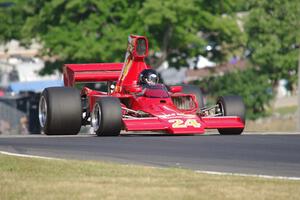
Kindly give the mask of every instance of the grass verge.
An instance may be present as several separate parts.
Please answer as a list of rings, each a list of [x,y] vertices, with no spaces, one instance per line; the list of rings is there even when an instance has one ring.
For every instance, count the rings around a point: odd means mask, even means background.
[[[271,132],[269,133],[276,132],[295,132],[296,130],[296,121],[295,117],[288,117],[290,118],[272,119],[268,118],[255,121],[251,121],[251,120],[246,121],[246,127],[245,131],[252,132]]]
[[[261,118],[257,120],[253,121],[254,120],[248,120],[246,123],[246,131],[254,132],[258,131],[277,132],[295,132],[297,127],[295,126],[297,125],[296,121],[297,119],[296,114],[297,106],[289,106],[285,107],[275,108],[272,112],[269,113],[274,113],[270,116],[265,118]]]
[[[280,180],[273,180],[258,178],[230,176],[207,175],[188,170],[178,169],[163,169],[139,166],[117,164],[86,161],[48,160],[32,158],[22,158],[4,155],[0,155],[0,200],[15,199],[45,200],[50,199],[56,200],[63,199],[130,199],[210,199],[216,200],[221,199],[299,199],[300,193],[300,181]]]
[[[287,106],[285,107],[281,107],[277,108],[272,112],[277,113],[280,115],[282,115],[295,114],[297,110],[297,106]]]

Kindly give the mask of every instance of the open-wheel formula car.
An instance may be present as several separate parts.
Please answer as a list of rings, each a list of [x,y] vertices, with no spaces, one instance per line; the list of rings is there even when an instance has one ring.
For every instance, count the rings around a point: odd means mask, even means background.
[[[146,64],[144,60],[148,53],[148,42],[146,37],[142,36],[130,35],[128,39],[128,45],[124,63],[69,64],[64,65],[64,83],[65,87],[51,87],[44,90],[41,96],[39,104],[39,119],[41,127],[44,133],[48,135],[70,135],[77,134],[80,130],[81,126],[91,125],[98,136],[118,136],[122,130],[129,131],[160,131],[170,134],[201,134],[205,132],[205,129],[218,129],[220,134],[232,134],[237,135],[242,133],[245,125],[245,106],[240,96],[224,96],[218,98],[215,105],[205,107],[200,89],[195,86],[183,85],[173,86],[169,86],[159,83],[157,73]],[[80,92],[75,86],[79,83],[88,83],[91,82],[100,82],[105,83],[105,91],[96,90],[84,86]]]

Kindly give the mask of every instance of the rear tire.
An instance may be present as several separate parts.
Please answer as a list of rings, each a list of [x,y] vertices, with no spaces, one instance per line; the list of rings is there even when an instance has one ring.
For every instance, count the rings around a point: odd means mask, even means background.
[[[245,125],[245,106],[241,97],[239,96],[220,96],[217,101],[217,105],[219,105],[219,107],[224,116],[236,116],[240,117],[240,118]],[[219,133],[222,135],[240,135],[243,131],[244,128],[225,128],[223,129],[218,129]]]
[[[77,134],[80,130],[82,121],[82,110],[80,93],[77,89],[69,87],[52,87],[44,89],[41,95],[39,103],[39,120],[42,131],[47,135],[73,135]]]
[[[118,98],[112,97],[102,97],[97,99],[94,105],[91,117],[91,124],[97,136],[117,136],[119,135],[122,128],[122,114],[120,102]]]
[[[204,101],[202,93],[199,87],[198,87],[194,85],[182,85],[182,93],[187,94],[194,94],[196,97],[196,99],[198,103],[199,108],[203,108],[204,106]]]

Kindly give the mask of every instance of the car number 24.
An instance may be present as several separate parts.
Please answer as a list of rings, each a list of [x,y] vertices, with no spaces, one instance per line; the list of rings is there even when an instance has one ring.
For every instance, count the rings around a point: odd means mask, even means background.
[[[172,128],[183,128],[192,127],[197,128],[201,127],[201,124],[196,121],[198,120],[194,119],[189,119],[185,120],[177,119],[171,119],[167,121],[172,124]]]

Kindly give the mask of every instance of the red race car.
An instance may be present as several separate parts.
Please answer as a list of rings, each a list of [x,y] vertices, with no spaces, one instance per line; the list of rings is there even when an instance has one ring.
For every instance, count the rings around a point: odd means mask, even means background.
[[[245,125],[245,106],[240,96],[227,96],[219,97],[215,105],[207,107],[204,106],[203,99],[200,89],[195,86],[183,85],[173,86],[169,86],[159,83],[158,75],[144,60],[148,53],[148,42],[146,37],[142,36],[130,35],[128,39],[128,45],[124,63],[67,64],[64,67],[64,83],[65,87],[51,87],[44,90],[41,96],[39,104],[39,119],[42,130],[46,135],[70,135],[78,133],[82,125],[91,125],[98,136],[118,136],[122,130],[129,131],[162,131],[168,134],[203,134],[206,129],[218,129],[220,134],[233,134],[237,135],[242,133]],[[81,91],[76,89],[77,85],[92,82],[104,87],[104,89],[97,90],[87,87],[83,87]]]

